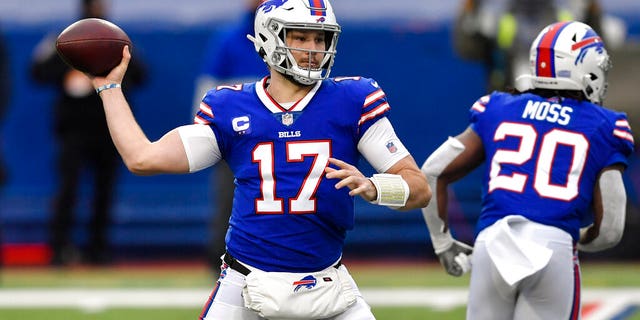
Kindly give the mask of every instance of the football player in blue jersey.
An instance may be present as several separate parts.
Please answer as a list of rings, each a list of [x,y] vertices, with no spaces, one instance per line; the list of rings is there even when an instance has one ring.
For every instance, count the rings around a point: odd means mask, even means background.
[[[149,141],[135,120],[119,86],[130,58],[128,48],[123,49],[123,62],[105,77],[93,78],[93,84],[102,99],[113,140],[130,172],[142,174],[195,172],[225,159],[235,176],[234,204],[226,239],[227,251],[224,256],[221,275],[201,315],[200,319],[375,319],[341,260],[346,233],[354,224],[354,195],[373,203],[402,210],[421,208],[427,205],[431,195],[428,183],[413,158],[397,136],[387,116],[390,109],[385,93],[374,80],[360,77],[329,78],[341,29],[328,0],[270,0],[260,5],[256,11],[255,33],[248,37],[270,69],[270,75],[254,83],[219,86],[210,90],[203,98],[194,124],[178,127],[154,142]],[[367,178],[355,166],[361,155],[380,173]]]
[[[607,86],[607,72],[611,64],[602,40],[590,26],[580,22],[571,21],[552,24],[543,29],[532,44],[530,52],[531,73],[518,77],[513,92],[495,92],[479,99],[470,109],[470,127],[455,137],[451,137],[429,156],[422,168],[430,183],[434,199],[423,211],[435,251],[446,271],[458,277],[473,267],[471,275],[467,319],[578,319],[580,315],[580,270],[577,250],[598,251],[613,247],[619,242],[624,228],[626,196],[622,175],[634,146],[631,130],[625,114],[606,109],[602,105]],[[477,234],[473,248],[453,238],[447,223],[447,187],[486,161],[482,184],[482,207],[476,229]]]

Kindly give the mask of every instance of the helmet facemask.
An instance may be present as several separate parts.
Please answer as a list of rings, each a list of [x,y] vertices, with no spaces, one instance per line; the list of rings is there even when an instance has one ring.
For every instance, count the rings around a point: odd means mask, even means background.
[[[271,63],[267,62],[272,67],[280,73],[290,76],[297,82],[304,85],[311,85],[316,82],[328,78],[336,53],[336,48],[338,37],[340,30],[327,25],[310,25],[288,24],[273,19],[270,23],[278,25],[270,29],[279,40],[279,43],[271,56]],[[290,47],[286,44],[287,34],[293,31],[307,31],[305,30],[321,31],[325,33],[325,50],[318,50]],[[299,65],[294,56],[294,52],[303,52],[308,56],[307,67],[303,67]],[[312,60],[313,56],[318,54],[322,54],[322,60],[314,64]]]
[[[583,91],[588,99],[601,105],[606,97],[607,90],[608,88],[607,75],[612,66],[612,62],[608,55],[605,55],[598,57],[598,61],[592,64],[598,67],[590,72],[589,72],[584,75],[584,87]]]

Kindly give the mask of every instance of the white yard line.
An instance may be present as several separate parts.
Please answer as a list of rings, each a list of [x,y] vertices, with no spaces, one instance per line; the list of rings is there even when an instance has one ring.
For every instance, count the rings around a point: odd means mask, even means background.
[[[0,289],[0,308],[78,308],[91,312],[96,312],[108,308],[122,307],[141,308],[157,308],[161,307],[178,308],[198,308],[203,306],[210,293],[209,289],[144,288],[126,289],[37,288],[27,289]],[[361,291],[367,302],[372,306],[420,306],[444,310],[465,305],[467,301],[467,290],[463,288],[458,289],[444,288],[362,288]],[[584,316],[583,320],[607,320],[632,305],[640,306],[640,288],[617,288],[615,289],[587,289],[583,291],[583,305],[590,303],[597,303],[598,307],[589,314]]]
[[[587,302],[597,303],[598,307],[592,312],[583,318],[583,320],[609,320],[614,316],[619,314],[627,308],[631,306],[640,307],[640,288],[618,288],[614,289],[600,289],[586,290],[584,293],[583,305]]]
[[[63,288],[58,289],[44,288],[31,288],[27,289],[0,289],[0,308],[7,308],[12,307],[21,308],[89,308],[134,307],[138,308],[175,307],[183,307],[188,308],[204,305],[210,292],[205,289],[176,289],[172,288],[162,289],[153,288],[135,289],[97,289]]]

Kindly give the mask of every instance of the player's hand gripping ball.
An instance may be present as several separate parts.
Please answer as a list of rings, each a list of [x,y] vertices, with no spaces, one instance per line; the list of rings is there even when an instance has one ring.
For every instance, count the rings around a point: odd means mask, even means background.
[[[115,67],[121,62],[123,47],[128,44],[129,50],[133,49],[131,41],[125,32],[119,27],[113,23],[102,19],[94,18],[88,18],[77,21],[70,25],[59,34],[56,43],[57,52],[66,63],[77,70],[96,76],[105,76]]]

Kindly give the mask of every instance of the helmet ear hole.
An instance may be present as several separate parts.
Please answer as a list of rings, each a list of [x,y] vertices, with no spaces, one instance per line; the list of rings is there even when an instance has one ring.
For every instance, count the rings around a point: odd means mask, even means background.
[[[592,95],[594,91],[591,86],[587,86],[585,89],[585,91],[587,95],[587,96],[591,96]]]

